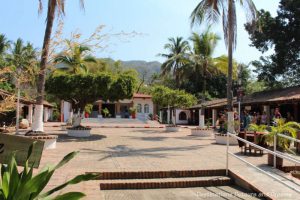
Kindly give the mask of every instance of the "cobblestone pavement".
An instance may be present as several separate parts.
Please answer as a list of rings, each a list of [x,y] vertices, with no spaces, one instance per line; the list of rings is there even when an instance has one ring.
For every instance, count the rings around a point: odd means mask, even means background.
[[[57,148],[53,150],[45,150],[41,161],[40,170],[48,163],[54,164],[63,158],[63,156],[72,151],[80,151],[79,155],[62,168],[57,171],[50,182],[48,189],[60,184],[76,175],[87,172],[122,171],[170,170],[215,169],[224,169],[226,158],[226,147],[222,145],[216,145],[213,136],[205,138],[194,136],[190,136],[190,129],[182,128],[180,132],[176,133],[166,133],[164,129],[152,128],[96,128],[92,129],[92,137],[84,139],[71,138],[66,135],[66,131],[60,131],[60,127],[53,127],[47,124],[45,131],[50,134],[55,134],[59,136],[58,139]],[[100,191],[99,186],[99,181],[90,181],[70,187],[63,191],[81,191],[88,195],[86,199],[157,199],[155,190],[150,190],[146,192],[140,191]],[[254,169],[247,166],[240,161],[234,158],[230,158],[230,169],[249,180],[250,182],[255,183],[258,188],[262,188],[271,193],[279,192],[283,194],[296,194],[294,192],[264,175]],[[174,192],[178,193],[181,198],[176,199],[203,199],[195,194],[202,188],[194,189],[158,190],[161,197],[167,197],[159,199],[173,199]],[[266,165],[267,159],[266,155],[261,157],[247,156],[242,156],[255,165],[269,169]],[[231,146],[230,151],[240,155],[238,146]]]

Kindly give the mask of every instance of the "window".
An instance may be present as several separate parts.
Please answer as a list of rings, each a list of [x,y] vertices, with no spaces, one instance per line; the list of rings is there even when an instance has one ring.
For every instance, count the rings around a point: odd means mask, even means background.
[[[149,106],[150,105],[146,104],[144,106],[144,113],[149,113]]]
[[[179,115],[179,120],[187,120],[187,116],[185,112],[180,112]]]
[[[137,106],[137,113],[141,113],[142,111],[142,106],[143,105],[139,104]]]

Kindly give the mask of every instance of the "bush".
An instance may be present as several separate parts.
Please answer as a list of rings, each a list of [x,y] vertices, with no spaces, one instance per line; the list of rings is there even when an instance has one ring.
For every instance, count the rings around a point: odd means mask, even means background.
[[[34,176],[33,175],[33,166],[29,167],[28,161],[30,157],[33,150],[34,144],[29,147],[26,163],[25,161],[23,170],[19,172],[15,158],[15,154],[12,155],[9,163],[0,165],[1,170],[0,189],[0,200],[28,200],[49,199],[56,192],[61,190],[67,186],[76,184],[85,181],[91,180],[96,178],[97,176],[93,174],[86,174],[77,176],[63,184],[56,187],[52,189],[47,192],[41,193],[46,186],[50,180],[56,169],[58,169],[63,166],[73,158],[79,152],[73,152],[67,155],[55,166],[50,166],[46,168]],[[61,194],[50,199],[57,200],[69,199],[76,200],[80,199],[86,195],[80,192],[67,192],[69,193]]]

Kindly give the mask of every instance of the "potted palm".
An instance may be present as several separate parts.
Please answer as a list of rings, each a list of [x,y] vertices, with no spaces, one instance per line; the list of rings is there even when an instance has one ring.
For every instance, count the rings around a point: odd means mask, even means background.
[[[297,134],[297,132],[300,128],[300,124],[296,122],[285,122],[285,119],[276,119],[275,121],[276,125],[274,126],[270,126],[269,129],[269,133],[264,135],[265,142],[267,143],[270,149],[274,149],[274,145],[276,145],[276,149],[282,152],[289,152],[294,154],[294,152],[290,150],[290,146],[292,141],[286,138],[284,138],[277,135],[279,134],[283,134],[293,138],[296,138]],[[268,165],[273,166],[274,164],[274,157],[272,154],[268,154]],[[278,157],[276,157],[276,167],[281,168],[283,164],[283,159]],[[276,137],[276,144],[274,144],[274,137]]]
[[[132,119],[135,119],[136,117],[136,113],[137,109],[134,107],[132,107],[129,109]]]
[[[102,111],[104,119],[105,118],[109,117],[110,113],[108,109],[106,108],[105,107]]]

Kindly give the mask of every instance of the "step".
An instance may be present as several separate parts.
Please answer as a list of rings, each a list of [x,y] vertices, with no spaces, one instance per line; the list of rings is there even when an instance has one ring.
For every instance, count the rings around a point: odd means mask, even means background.
[[[179,188],[198,187],[221,186],[230,185],[233,183],[231,179],[231,178],[224,176],[208,176],[206,177],[194,177],[172,178],[164,178],[142,179],[133,179],[105,180],[101,180],[100,185],[100,189],[103,190],[107,190],[128,189],[147,189],[170,188]]]
[[[143,179],[164,178],[170,178],[191,177],[197,177],[218,176],[225,176],[227,170],[223,169],[213,169],[211,170],[181,170],[161,171],[148,171],[128,172],[87,172],[89,173],[98,174],[99,176],[98,180],[117,179]]]

